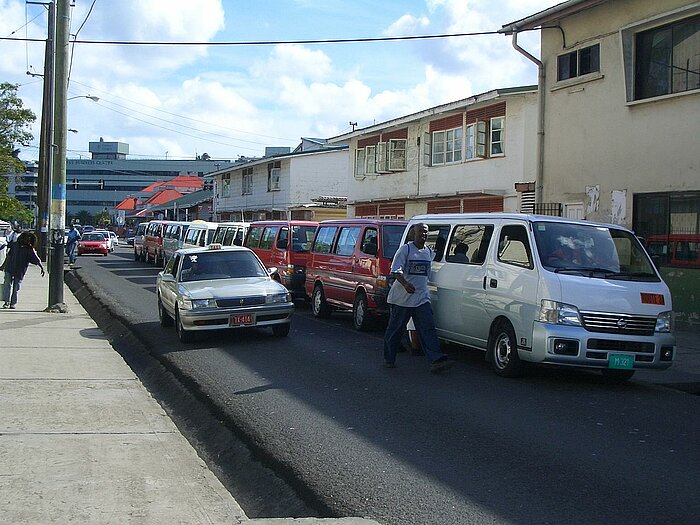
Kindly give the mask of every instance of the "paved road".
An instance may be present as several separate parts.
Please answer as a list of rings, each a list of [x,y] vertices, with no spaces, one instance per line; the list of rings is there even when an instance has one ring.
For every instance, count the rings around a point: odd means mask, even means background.
[[[449,348],[460,364],[444,376],[429,375],[424,358],[400,355],[396,370],[381,368],[381,333],[355,333],[347,316],[339,315],[325,322],[313,318],[307,308],[299,308],[289,338],[278,339],[262,329],[208,335],[192,345],[179,344],[173,330],[158,327],[154,289],[155,269],[130,260],[130,252],[120,250],[106,258],[81,258],[78,273],[157,355],[191,379],[221,412],[280,468],[340,515],[363,515],[384,523],[692,523],[700,513],[700,447],[696,446],[700,429],[700,397],[647,384],[607,385],[594,373],[539,369],[525,379],[507,380],[493,376],[479,353]]]

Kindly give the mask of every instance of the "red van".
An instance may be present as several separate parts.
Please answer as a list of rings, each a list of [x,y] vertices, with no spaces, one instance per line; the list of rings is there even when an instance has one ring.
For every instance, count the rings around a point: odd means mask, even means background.
[[[153,220],[148,223],[145,231],[142,251],[145,262],[154,264],[163,268],[165,259],[163,248],[163,238],[165,227],[172,221],[162,220]]]
[[[305,288],[304,288],[308,251],[311,245],[318,223],[310,221],[296,221],[260,221],[251,223],[247,232],[244,245],[254,251],[260,258],[266,267],[277,267],[279,280],[287,288],[294,298],[306,298]]]
[[[375,317],[388,314],[387,299],[391,262],[399,246],[408,221],[352,218],[324,221],[319,224],[309,256],[305,284],[306,292],[311,298],[311,306],[314,316],[325,317],[334,309],[352,310],[353,326],[359,330],[368,330],[372,325]]]
[[[668,235],[653,235],[648,237],[646,241],[646,248],[653,261],[659,266],[666,266],[690,268],[700,268],[700,234],[670,234]]]

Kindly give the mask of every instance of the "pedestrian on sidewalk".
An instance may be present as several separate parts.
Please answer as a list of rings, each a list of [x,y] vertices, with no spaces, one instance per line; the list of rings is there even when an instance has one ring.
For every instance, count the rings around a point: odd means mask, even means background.
[[[69,262],[71,265],[75,263],[77,258],[77,245],[81,238],[80,232],[76,229],[74,224],[70,224],[70,230],[67,236],[67,241],[65,251],[66,254],[69,258]]]
[[[41,270],[41,276],[45,276],[45,270],[38,256],[34,247],[36,243],[36,236],[30,232],[24,232],[19,235],[16,242],[10,244],[10,250],[4,263],[2,268],[4,272],[3,297],[4,301],[3,308],[15,309],[17,304],[19,290],[23,279],[30,263],[38,266]]]
[[[413,230],[413,240],[401,246],[397,251],[391,264],[391,273],[395,280],[389,292],[387,300],[390,305],[390,316],[384,339],[384,367],[394,368],[397,353],[401,344],[401,338],[409,319],[412,318],[420,338],[424,354],[431,363],[430,369],[431,373],[438,373],[451,367],[455,364],[440,348],[440,343],[436,332],[428,287],[428,283],[434,252],[426,243],[429,229],[427,224],[417,223]]]

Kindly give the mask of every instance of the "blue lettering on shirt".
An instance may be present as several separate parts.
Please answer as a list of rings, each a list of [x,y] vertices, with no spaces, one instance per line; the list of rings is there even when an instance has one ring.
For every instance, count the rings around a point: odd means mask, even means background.
[[[409,275],[413,275],[428,276],[430,268],[430,261],[413,260],[409,260],[407,267],[407,272]]]

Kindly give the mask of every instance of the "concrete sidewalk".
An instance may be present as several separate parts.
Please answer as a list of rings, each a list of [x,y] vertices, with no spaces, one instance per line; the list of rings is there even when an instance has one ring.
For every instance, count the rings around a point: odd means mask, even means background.
[[[316,524],[368,525],[376,522],[359,518],[327,519],[248,519],[241,507],[197,454],[161,407],[151,396],[68,289],[64,286],[64,300],[70,310],[67,314],[47,313],[48,276],[41,278],[38,267],[30,266],[20,291],[17,310],[0,309],[0,407],[0,523],[136,523],[159,524],[189,523],[270,525],[288,523],[309,525]]]

